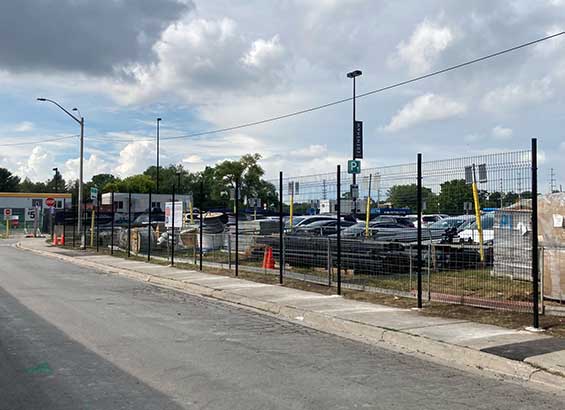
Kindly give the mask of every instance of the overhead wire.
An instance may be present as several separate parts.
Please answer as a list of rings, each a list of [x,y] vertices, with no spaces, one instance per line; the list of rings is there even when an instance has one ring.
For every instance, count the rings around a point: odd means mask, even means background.
[[[72,138],[76,138],[80,136],[78,135],[71,135],[73,136],[68,136],[49,139],[38,140],[34,141],[22,142],[14,143],[0,144],[0,146],[13,146],[28,145],[46,143],[58,141]]]
[[[524,43],[496,52],[451,66],[419,76],[356,95],[356,98],[361,98],[405,85],[435,76],[490,59],[527,47],[564,35],[565,31],[561,31],[535,40]],[[259,125],[284,119],[316,111],[347,102],[352,101],[353,97],[348,97],[298,111],[297,111],[264,119],[233,126],[206,131],[198,132],[180,136],[166,137],[162,137],[161,140],[169,140],[191,138],[213,134],[221,133]]]

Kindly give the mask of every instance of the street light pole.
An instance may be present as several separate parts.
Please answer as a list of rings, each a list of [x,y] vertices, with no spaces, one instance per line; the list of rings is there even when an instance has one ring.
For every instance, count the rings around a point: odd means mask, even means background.
[[[160,128],[160,122],[163,118],[158,118],[156,119],[157,125],[156,131],[157,129],[156,138],[156,168],[157,166],[156,173],[156,189],[157,193],[160,193],[159,188],[159,148]]]
[[[55,173],[54,179],[54,183],[55,193],[58,193],[58,168],[56,167],[52,169]]]
[[[353,106],[352,123],[352,130],[353,146],[352,159],[354,160],[356,159],[355,144],[355,133],[356,111],[356,77],[361,76],[363,71],[357,70],[351,72],[347,73],[347,77],[353,79],[353,97],[352,102]],[[357,210],[357,198],[353,196],[352,200],[353,204],[353,217],[355,217]],[[356,175],[355,172],[352,176],[352,184],[356,186]]]
[[[84,235],[81,235],[82,225],[82,210],[81,206],[82,202],[83,178],[83,167],[84,145],[84,119],[81,114],[79,117],[74,115],[55,101],[50,99],[44,98],[37,98],[37,101],[45,102],[49,102],[57,106],[75,121],[80,125],[80,157],[79,176],[78,199],[78,214],[77,227],[78,233],[81,237],[81,248],[85,248]],[[78,111],[77,108],[73,108],[73,111]]]

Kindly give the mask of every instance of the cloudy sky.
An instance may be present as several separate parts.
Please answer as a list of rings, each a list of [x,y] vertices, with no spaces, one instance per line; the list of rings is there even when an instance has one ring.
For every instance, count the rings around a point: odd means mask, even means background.
[[[155,119],[161,116],[161,164],[181,164],[192,170],[249,152],[261,152],[268,176],[277,176],[279,169],[293,175],[332,171],[338,163],[344,164],[351,152],[351,103],[347,103],[292,118],[230,132],[190,138],[177,138],[188,134],[241,124],[306,108],[351,96],[351,82],[344,74],[353,69],[363,70],[357,89],[361,93],[565,29],[565,1],[475,1],[279,0],[23,0],[0,2],[0,165],[33,180],[46,180],[56,165],[68,179],[76,176],[78,172],[78,126],[53,105],[34,101],[37,96],[52,98],[70,109],[76,106],[85,118],[85,177],[106,171],[125,176],[142,171],[155,161]],[[559,183],[565,183],[565,36],[484,63],[358,100],[358,119],[364,120],[365,146],[364,167],[411,162],[420,151],[427,160],[472,154],[529,148],[530,137],[538,137],[540,150],[540,190],[548,191],[550,168],[554,168]]]

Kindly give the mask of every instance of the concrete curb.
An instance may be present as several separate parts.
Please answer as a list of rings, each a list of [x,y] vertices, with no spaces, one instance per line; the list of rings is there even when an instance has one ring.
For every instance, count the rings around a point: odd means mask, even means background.
[[[153,284],[159,286],[181,291],[197,296],[202,296],[248,308],[310,327],[317,330],[407,354],[417,355],[432,359],[448,366],[463,369],[485,371],[492,375],[505,377],[530,384],[534,387],[548,387],[565,391],[565,377],[548,369],[542,369],[525,362],[517,361],[466,347],[447,343],[408,333],[334,317],[329,315],[297,308],[293,306],[247,297],[227,291],[192,283],[187,280],[177,280],[144,273],[125,268],[120,268],[47,251],[26,247],[19,243],[14,246],[23,250],[69,262],[78,266],[92,268],[105,273],[119,275]]]

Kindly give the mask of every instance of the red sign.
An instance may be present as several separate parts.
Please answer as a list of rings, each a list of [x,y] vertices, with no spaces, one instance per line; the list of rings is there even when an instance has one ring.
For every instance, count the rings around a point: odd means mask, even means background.
[[[47,198],[45,202],[48,207],[52,207],[55,206],[55,199],[53,198]]]
[[[7,217],[11,216],[12,214],[12,210],[8,208],[4,209],[4,216]]]

